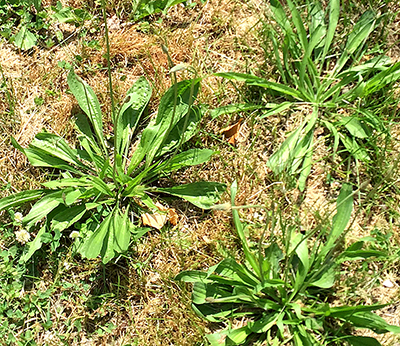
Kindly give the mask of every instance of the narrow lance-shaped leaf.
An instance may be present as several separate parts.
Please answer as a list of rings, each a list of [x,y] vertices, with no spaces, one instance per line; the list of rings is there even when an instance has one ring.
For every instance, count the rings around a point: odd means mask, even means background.
[[[29,202],[37,199],[43,196],[46,192],[46,190],[40,189],[36,190],[29,190],[20,192],[0,199],[0,211],[7,210],[12,207],[21,205],[27,202]]]
[[[374,338],[373,337],[357,336],[349,336],[343,339],[348,342],[350,345],[355,346],[382,346],[380,342]]]
[[[337,212],[333,218],[333,222],[331,231],[328,236],[326,243],[321,250],[319,256],[322,261],[328,253],[336,246],[336,242],[344,231],[350,219],[353,207],[353,202],[352,185],[345,183],[342,187],[339,194],[337,201]]]
[[[199,123],[202,118],[203,114],[203,110],[196,106],[192,106],[189,111],[171,130],[168,135],[164,140],[162,144],[157,152],[155,156],[155,160],[156,159],[172,151],[176,150],[178,146],[185,143],[197,133]]]
[[[214,75],[238,81],[243,81],[250,85],[258,86],[261,87],[277,91],[285,95],[291,96],[301,101],[307,100],[307,96],[303,95],[301,91],[292,88],[286,85],[269,81],[265,79],[252,75],[240,73],[228,72],[224,72],[220,73],[217,73]]]
[[[79,136],[78,134],[78,139],[81,144],[89,154],[90,154],[93,150],[95,154],[100,155],[102,154],[101,148],[100,148],[93,135],[93,133],[87,117],[86,115],[81,113],[76,116],[75,125],[75,127],[80,134]],[[84,140],[89,144],[90,145],[84,145]]]
[[[287,0],[287,3],[291,13],[292,17],[291,19],[296,29],[303,51],[307,51],[308,49],[309,44],[307,38],[307,34],[300,14],[296,7],[296,6],[291,0]]]
[[[311,171],[312,162],[313,146],[313,131],[312,133],[309,137],[309,141],[305,148],[307,148],[306,153],[304,157],[303,163],[298,182],[299,189],[300,191],[304,191],[306,184],[307,179]]]
[[[55,157],[47,153],[40,149],[34,148],[29,148],[29,147],[25,149],[21,147],[15,139],[11,136],[11,141],[12,145],[23,153],[27,157],[29,161],[33,166],[40,167],[48,167],[61,169],[75,173],[75,174],[82,175],[82,172],[70,165],[65,161],[61,159]]]
[[[199,79],[185,80],[175,84],[170,88],[166,92],[161,99],[156,119],[149,124],[143,131],[141,139],[139,144],[131,159],[128,169],[129,176],[146,156],[146,164],[148,168],[157,154],[169,136],[171,131],[184,116],[186,116],[196,97],[201,79]]]
[[[210,110],[210,114],[213,119],[225,114],[229,114],[241,112],[245,111],[256,110],[262,108],[264,108],[264,105],[246,104],[228,104],[230,105],[223,106]]]
[[[22,262],[27,262],[32,256],[35,252],[41,248],[42,244],[42,236],[45,234],[46,230],[46,225],[44,225],[39,231],[36,236],[35,239],[27,244],[28,251],[20,257]]]
[[[114,247],[115,251],[119,253],[123,252],[127,250],[129,246],[131,234],[130,230],[131,226],[131,223],[128,216],[129,212],[129,208],[128,207],[124,214],[123,212],[122,218],[120,215],[114,219],[114,230],[115,234],[114,243]],[[118,211],[118,214],[122,212]]]
[[[82,193],[79,190],[71,188],[62,190],[58,190],[45,194],[40,200],[35,203],[28,214],[24,217],[22,221],[24,225],[32,225],[41,220],[45,217],[61,203],[68,205],[74,203],[77,198],[79,198]]]
[[[198,182],[180,185],[169,188],[155,188],[147,189],[147,191],[164,193],[179,197],[184,199],[188,201],[198,207],[204,209],[208,209],[217,203],[220,198],[221,194],[226,190],[226,185],[222,183],[212,182]]]
[[[71,148],[63,138],[51,133],[42,132],[37,134],[32,142],[30,143],[29,148],[31,150],[38,149],[49,155],[53,156],[61,160],[65,161],[78,167],[84,169],[91,169],[85,165],[77,159],[77,154],[76,150]]]
[[[155,170],[166,173],[170,172],[186,167],[201,164],[207,162],[211,157],[214,153],[214,151],[207,149],[191,149],[176,155],[164,164],[161,165]]]
[[[115,125],[115,133],[117,140],[116,147],[119,154],[126,156],[127,154],[128,147],[130,143],[132,135],[136,128],[141,116],[151,97],[152,90],[150,85],[144,77],[140,77],[127,92],[125,101],[122,105],[119,111],[117,122]]]
[[[355,25],[352,31],[349,35],[344,49],[334,69],[334,74],[339,73],[346,64],[349,59],[357,50],[361,48],[365,41],[376,26],[376,16],[374,12],[370,11],[366,11],[361,17]]]
[[[251,251],[248,244],[246,237],[244,233],[244,227],[240,219],[237,209],[233,208],[232,211],[233,218],[235,227],[242,244],[244,251],[246,259],[250,264],[252,268],[259,278],[261,278],[261,269],[260,264],[257,260],[255,255]],[[235,198],[237,191],[237,183],[235,179],[231,186],[231,205],[235,207]]]
[[[314,3],[308,4],[309,8],[309,14],[311,18],[311,24],[309,28],[309,32],[310,36],[314,35],[318,27],[322,29],[320,34],[319,41],[314,49],[314,53],[313,54],[315,58],[315,62],[319,62],[325,44],[325,40],[327,32],[327,26],[325,22],[325,11],[322,7],[322,5],[319,1]]]
[[[367,328],[379,334],[384,333],[390,332],[395,333],[400,333],[400,327],[391,325],[386,322],[383,318],[377,315],[372,312],[358,312],[351,315],[343,318],[344,319],[352,324],[356,327]]]
[[[340,0],[331,0],[329,4],[329,17],[327,33],[324,42],[324,47],[322,56],[321,61],[324,61],[331,46],[332,41],[336,30],[339,18],[340,10]],[[321,70],[324,65],[325,64],[321,64]]]
[[[103,126],[102,115],[100,105],[98,100],[94,92],[91,87],[71,70],[67,78],[68,84],[73,94],[77,100],[80,107],[85,112],[93,126],[97,139],[99,143],[102,147],[105,154],[107,151],[105,145],[105,141],[103,133]]]
[[[198,92],[201,79],[195,79],[191,80],[184,80],[172,86],[161,98],[154,128],[149,128],[147,132],[147,128],[143,131],[141,145],[143,142],[145,148],[147,165],[150,165],[153,159],[160,148],[168,137],[170,132],[181,119],[188,113],[189,109],[193,104]]]
[[[103,220],[97,230],[92,233],[84,242],[79,250],[80,253],[85,257],[90,259],[98,257],[101,253],[103,257],[109,248],[109,240],[108,238],[113,217],[114,211],[113,211]]]

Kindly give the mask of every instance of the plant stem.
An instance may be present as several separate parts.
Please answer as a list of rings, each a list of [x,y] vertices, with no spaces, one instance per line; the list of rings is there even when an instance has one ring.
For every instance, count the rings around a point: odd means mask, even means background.
[[[113,94],[112,79],[111,71],[110,54],[110,49],[109,38],[108,29],[107,18],[105,2],[106,1],[102,0],[102,5],[103,17],[105,28],[106,51],[107,67],[109,83],[109,89],[111,101],[112,115],[112,119],[114,123],[114,126],[116,126],[115,121],[115,107]]]
[[[108,29],[106,9],[105,1],[101,0],[102,7],[103,17],[105,28],[106,51],[107,67],[108,76],[109,82],[109,88],[111,103],[112,120],[114,127],[114,149],[113,172],[113,179],[115,183],[117,183],[116,178],[116,161],[115,155],[120,153],[116,153],[118,141],[118,120],[115,113],[115,107],[113,94],[112,77],[111,72],[110,53],[110,49]]]

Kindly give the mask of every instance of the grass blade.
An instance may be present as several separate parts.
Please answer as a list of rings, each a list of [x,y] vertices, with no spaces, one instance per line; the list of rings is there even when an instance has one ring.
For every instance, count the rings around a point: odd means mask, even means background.
[[[327,31],[326,36],[324,42],[324,46],[321,61],[324,61],[331,46],[333,39],[337,26],[339,18],[340,10],[340,0],[330,0],[329,7],[329,22]],[[322,69],[324,64],[321,64],[321,69]]]

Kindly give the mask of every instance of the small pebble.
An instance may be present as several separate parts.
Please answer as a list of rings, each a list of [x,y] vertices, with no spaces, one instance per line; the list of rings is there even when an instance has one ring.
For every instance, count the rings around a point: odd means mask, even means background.
[[[384,281],[383,281],[382,285],[385,287],[390,288],[394,287],[394,284],[388,279]]]

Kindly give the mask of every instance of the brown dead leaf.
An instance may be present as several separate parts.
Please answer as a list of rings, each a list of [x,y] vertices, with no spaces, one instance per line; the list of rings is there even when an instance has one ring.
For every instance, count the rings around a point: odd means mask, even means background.
[[[142,222],[144,226],[149,226],[156,229],[160,230],[165,224],[168,220],[172,225],[176,226],[179,218],[174,208],[168,208],[164,206],[158,202],[156,202],[155,205],[162,213],[155,212],[153,213],[145,213],[141,215]]]
[[[155,228],[159,230],[164,226],[167,220],[167,214],[161,214],[156,212],[151,214],[150,213],[146,213],[141,215],[142,222],[144,226],[149,226],[153,228]]]
[[[155,228],[159,230],[164,226],[167,221],[168,216],[167,213],[161,213],[156,212],[152,213],[145,213],[141,215],[142,222],[144,226],[151,226],[149,227]],[[168,211],[168,208],[167,208],[158,202],[156,202],[155,205],[158,209],[162,212]]]
[[[236,123],[230,126],[224,128],[220,130],[220,133],[223,134],[230,144],[234,145],[237,139],[240,130],[241,122],[244,120],[242,119],[238,119],[240,120]]]
[[[175,209],[171,208],[169,209],[168,210],[168,220],[173,226],[177,225],[179,219],[178,214],[177,214]]]

